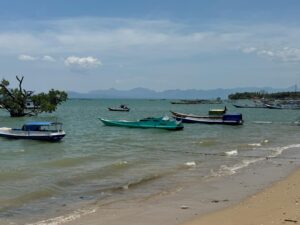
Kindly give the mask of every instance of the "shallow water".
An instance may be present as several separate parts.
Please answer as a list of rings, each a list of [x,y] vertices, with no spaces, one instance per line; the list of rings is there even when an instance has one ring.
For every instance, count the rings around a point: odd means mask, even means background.
[[[206,182],[207,178],[232,175],[242,169],[259,162],[263,164],[264,160],[275,157],[286,161],[299,159],[293,155],[293,159],[289,158],[288,152],[300,148],[300,143],[299,139],[300,127],[293,123],[300,115],[300,110],[244,109],[236,109],[228,103],[226,105],[229,112],[241,112],[245,121],[243,126],[210,125],[198,124],[185,124],[184,130],[175,132],[162,130],[148,129],[133,129],[104,126],[97,118],[118,119],[139,119],[150,116],[159,116],[170,115],[169,110],[180,112],[204,115],[212,108],[221,108],[225,105],[173,105],[167,100],[70,100],[52,114],[45,114],[29,118],[11,118],[4,112],[0,112],[0,127],[20,127],[26,121],[62,121],[67,135],[60,143],[53,143],[25,140],[8,140],[1,137],[0,144],[0,218],[12,219],[23,218],[28,221],[38,218],[45,218],[53,216],[65,210],[72,210],[72,206],[78,202],[93,201],[100,203],[135,197],[145,197],[181,184],[187,184],[196,180],[200,182]],[[116,106],[122,104],[126,104],[131,108],[131,112],[109,112],[106,107]]]

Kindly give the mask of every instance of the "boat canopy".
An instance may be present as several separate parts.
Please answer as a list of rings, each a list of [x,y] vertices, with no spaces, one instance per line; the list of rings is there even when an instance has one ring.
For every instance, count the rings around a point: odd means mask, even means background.
[[[53,122],[28,122],[23,125],[27,126],[48,126],[53,125]]]
[[[43,126],[62,125],[61,123],[51,122],[28,122],[23,125],[22,130],[27,131],[40,131],[41,127]]]

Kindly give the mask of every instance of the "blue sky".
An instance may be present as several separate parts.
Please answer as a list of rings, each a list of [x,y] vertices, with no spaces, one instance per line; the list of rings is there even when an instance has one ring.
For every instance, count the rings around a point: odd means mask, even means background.
[[[5,1],[0,0],[0,77],[10,80],[12,85],[15,85],[15,75],[25,75],[24,84],[26,88],[43,92],[51,88],[84,92],[91,90],[114,88],[125,90],[137,87],[143,87],[156,90],[177,89],[207,89],[257,86],[261,87],[268,86],[280,88],[300,84],[300,0],[267,0],[263,1],[229,0],[213,0],[209,1],[199,0],[152,0],[147,1],[129,0],[112,0],[108,1],[94,0],[55,0],[47,1],[33,0],[19,1],[15,0]]]

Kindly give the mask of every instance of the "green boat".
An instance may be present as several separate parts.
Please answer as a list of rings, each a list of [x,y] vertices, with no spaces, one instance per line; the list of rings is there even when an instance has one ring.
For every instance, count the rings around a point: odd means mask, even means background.
[[[179,121],[173,120],[167,117],[163,117],[157,118],[149,117],[137,121],[133,121],[119,120],[116,121],[99,118],[97,118],[105,124],[105,125],[110,126],[128,127],[133,128],[153,128],[171,130],[181,130],[184,128],[181,122]]]

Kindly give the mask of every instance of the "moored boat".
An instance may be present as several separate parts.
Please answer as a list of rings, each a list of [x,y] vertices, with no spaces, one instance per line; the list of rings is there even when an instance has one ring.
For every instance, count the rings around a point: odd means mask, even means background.
[[[0,128],[0,136],[3,137],[14,139],[29,139],[33,140],[52,141],[60,141],[65,135],[65,131],[63,131],[62,127],[62,123],[52,122],[28,122],[23,125],[21,129],[4,127]]]
[[[266,104],[266,107],[270,109],[287,109],[296,110],[300,110],[300,105],[292,104]]]
[[[215,124],[234,125],[242,125],[243,123],[243,121],[242,114],[238,113],[225,114],[221,116],[198,116],[189,114],[185,114],[172,112],[173,116],[176,120],[181,121],[184,123],[196,123]]]
[[[248,102],[245,104],[240,104],[232,103],[234,107],[239,108],[267,108],[266,105],[266,103],[267,105],[269,101],[267,100],[260,100],[254,99],[256,100],[253,100],[249,102]]]
[[[202,116],[204,115],[200,116],[202,115],[188,114],[182,113],[170,111],[173,115],[173,116],[178,117],[184,117],[199,118],[213,118],[218,119],[222,118],[223,115],[208,115]]]
[[[110,111],[114,111],[129,112],[130,111],[130,107],[129,109],[126,105],[119,105],[121,106],[114,108],[116,107],[109,107],[108,110]]]
[[[171,130],[181,130],[184,128],[181,122],[179,121],[173,120],[167,117],[163,117],[157,118],[149,117],[136,121],[116,120],[117,121],[104,119],[103,118],[99,118],[99,120],[103,122],[103,124],[107,125],[108,126],[130,127],[131,128],[153,128]]]
[[[234,107],[239,108],[267,108],[267,106],[265,105],[246,105],[248,104],[243,105],[233,104]]]

